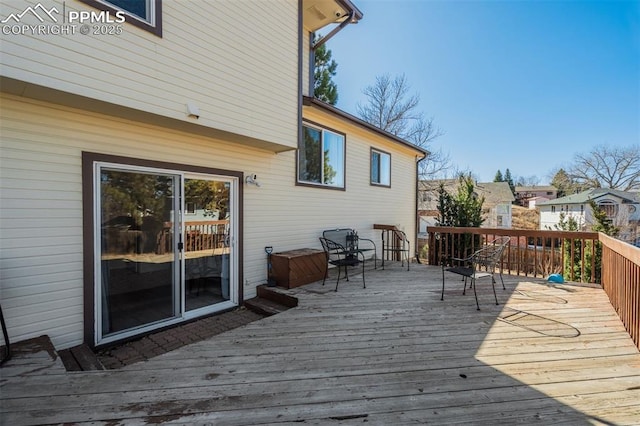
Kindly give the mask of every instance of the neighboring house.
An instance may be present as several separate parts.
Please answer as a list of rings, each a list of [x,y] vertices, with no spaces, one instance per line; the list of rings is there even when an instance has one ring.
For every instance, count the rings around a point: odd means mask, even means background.
[[[516,204],[533,209],[536,205],[537,202],[555,199],[557,196],[557,189],[553,186],[539,186],[515,186],[515,192]]]
[[[535,209],[538,203],[545,202],[550,200],[551,199],[546,197],[540,196],[537,197],[529,198],[527,202],[528,202],[528,206],[525,206],[532,210]]]
[[[591,199],[607,212],[608,217],[612,220],[614,225],[620,228],[619,238],[628,242],[634,242],[638,237],[640,221],[640,194],[633,192],[628,192],[603,188],[597,188],[537,204],[540,214],[540,229],[556,229],[562,215],[567,218],[572,217],[577,223],[579,230],[589,231],[594,223],[593,213],[589,205]]]
[[[484,197],[483,212],[484,221],[481,227],[494,228],[511,228],[512,224],[512,211],[511,206],[514,200],[513,195],[507,182],[496,182],[480,183],[476,182],[474,186],[474,192],[479,197]],[[419,182],[418,197],[419,233],[426,233],[426,226],[436,226],[438,214],[438,190],[441,184],[447,192],[453,195],[458,192],[459,179],[443,179],[441,180],[424,180]]]
[[[361,19],[363,14],[348,0],[277,0],[261,2],[187,2],[147,0],[144,8],[124,10],[134,3],[87,0],[43,1],[36,6],[30,1],[2,2],[1,44],[1,124],[0,299],[11,339],[15,342],[47,333],[59,349],[82,343],[101,346],[241,305],[267,278],[265,247],[272,246],[275,252],[307,247],[321,249],[318,239],[324,229],[349,226],[357,229],[362,237],[381,239],[373,224],[399,224],[410,235],[416,235],[416,163],[426,152],[331,106],[311,99],[311,33],[334,23],[355,32],[347,23]],[[82,28],[76,17],[94,11],[92,21]]]
[[[480,196],[484,196],[485,200],[483,207],[485,220],[481,226],[491,228],[512,228],[512,205],[515,199],[507,182],[490,182],[488,183],[476,183],[476,189]]]

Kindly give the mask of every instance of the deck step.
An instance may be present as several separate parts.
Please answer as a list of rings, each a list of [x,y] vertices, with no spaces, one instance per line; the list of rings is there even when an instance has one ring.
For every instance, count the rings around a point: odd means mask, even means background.
[[[262,298],[267,299],[290,308],[297,307],[298,305],[298,298],[286,293],[290,290],[280,287],[270,287],[264,284],[257,287],[257,296]]]
[[[59,355],[67,371],[84,371],[105,370],[105,368],[99,360],[95,353],[85,343],[71,348],[58,351]]]
[[[246,308],[252,311],[262,315],[269,316],[277,314],[284,311],[288,310],[290,307],[274,301],[267,299],[263,297],[254,297],[254,298],[246,300],[244,304]]]
[[[50,339],[46,334],[41,336],[17,342],[11,342],[10,346],[11,350],[11,357],[2,366],[2,377],[28,376],[35,373],[50,372],[58,373],[66,370],[55,348]],[[5,347],[2,347],[0,352],[5,354]]]

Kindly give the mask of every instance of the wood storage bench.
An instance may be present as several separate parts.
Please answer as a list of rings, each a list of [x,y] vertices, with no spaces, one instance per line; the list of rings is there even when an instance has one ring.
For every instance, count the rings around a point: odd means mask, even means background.
[[[324,251],[315,249],[306,248],[274,253],[272,255],[272,273],[278,286],[288,288],[293,288],[323,279],[327,265]]]

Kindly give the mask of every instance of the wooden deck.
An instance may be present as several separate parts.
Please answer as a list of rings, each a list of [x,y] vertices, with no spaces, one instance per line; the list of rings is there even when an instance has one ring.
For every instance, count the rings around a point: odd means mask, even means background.
[[[413,424],[582,424],[611,425],[640,424],[640,354],[601,289],[585,285],[549,285],[541,279],[506,277],[507,291],[497,290],[501,306],[495,306],[488,281],[480,280],[479,290],[481,311],[476,311],[473,293],[461,294],[462,281],[455,275],[447,276],[446,300],[440,301],[441,270],[436,267],[413,264],[409,272],[398,265],[367,273],[367,289],[363,289],[359,275],[333,292],[333,281],[323,288],[318,282],[286,291],[299,297],[299,307],[121,370],[66,373],[57,359],[38,369],[12,361],[1,371],[1,421],[6,425],[65,423],[90,424],[199,424],[224,425],[277,424],[359,424],[384,425]]]

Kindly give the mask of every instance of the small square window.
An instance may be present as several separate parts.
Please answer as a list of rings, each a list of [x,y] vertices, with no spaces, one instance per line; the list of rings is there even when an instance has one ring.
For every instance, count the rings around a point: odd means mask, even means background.
[[[391,185],[390,178],[391,180],[391,154],[371,148],[371,184],[390,187]]]

